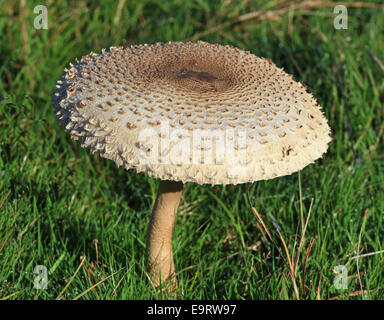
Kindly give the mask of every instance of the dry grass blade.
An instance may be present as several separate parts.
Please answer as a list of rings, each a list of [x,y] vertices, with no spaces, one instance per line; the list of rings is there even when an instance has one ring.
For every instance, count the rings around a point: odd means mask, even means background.
[[[347,7],[362,8],[382,8],[384,5],[382,4],[378,4],[360,1],[349,2],[337,1],[324,1],[318,0],[320,1],[303,1],[297,5],[299,6],[297,7],[304,8],[313,8],[330,7],[334,7],[338,5],[342,5]]]
[[[285,260],[287,260],[284,255],[280,248],[276,243],[269,230],[265,224],[261,216],[256,209],[252,206],[251,205],[251,209],[254,214],[259,221],[262,226],[262,227],[267,234],[270,240],[278,251],[280,255],[283,259],[291,276],[291,261],[287,248],[286,250],[288,261]],[[294,283],[296,297],[298,298],[298,293],[296,285],[296,283]],[[282,240],[285,245],[285,243],[284,239],[278,229],[279,228],[276,228],[279,233]],[[251,204],[250,200],[249,193],[248,194],[248,200]]]
[[[86,257],[84,256],[82,257],[81,258],[81,262],[77,269],[64,288],[61,292],[56,299],[56,300],[60,300],[62,297],[64,293],[77,274],[84,263],[86,259]]]
[[[295,276],[296,276],[298,264],[299,259],[302,248],[304,246],[305,240],[305,235],[312,209],[312,207],[314,199],[312,197],[311,201],[310,206],[306,220],[302,230],[302,234],[300,240],[299,246],[297,250],[296,260],[295,263],[294,268],[295,266],[294,272]],[[302,199],[300,202],[302,203]]]
[[[113,276],[114,275],[121,271],[122,270],[118,270],[107,277],[101,280],[84,291],[78,295],[74,298],[73,299],[73,300],[77,300],[78,299],[82,296],[86,294],[88,292],[96,287],[100,284],[102,283]]]
[[[18,294],[23,292],[25,289],[21,290],[19,290],[15,292],[14,292],[11,294],[2,298],[0,298],[0,300],[7,300],[12,297]]]
[[[9,195],[11,191],[9,191],[3,199],[0,205],[0,209],[1,209],[4,203]]]
[[[350,293],[346,293],[341,295],[330,298],[327,300],[336,300],[342,298],[350,297],[352,296],[363,295],[371,291],[369,290],[358,290],[360,291],[355,291]]]
[[[369,210],[368,208],[367,208],[364,213],[363,221],[359,235],[357,252],[359,256],[360,251],[360,247],[361,239],[363,231],[365,228],[366,221]],[[361,299],[364,300],[364,297],[361,278],[360,274],[359,263],[359,258],[357,258],[356,261],[357,271],[359,282],[361,294]]]
[[[9,238],[13,232],[13,229],[7,236],[0,248],[0,252],[1,252],[5,245],[9,239]]]
[[[204,199],[200,198],[191,202],[185,202],[179,206],[178,211],[178,216],[188,215],[186,216],[197,215],[195,216],[199,215],[195,213],[192,211],[193,207],[202,201]]]
[[[379,66],[384,73],[384,64],[379,60],[377,56],[373,54],[373,51],[372,53],[369,49],[368,52],[368,53],[372,58]]]
[[[263,229],[268,236],[270,240],[273,244],[275,248],[277,248],[278,251],[280,255],[284,260],[284,261],[287,265],[288,269],[290,269],[289,264],[289,262],[287,262],[283,253],[282,253],[281,249],[276,243],[271,233],[265,224],[261,216],[256,209],[252,206],[251,205],[251,209],[254,214],[259,221],[263,228]],[[250,201],[249,194],[248,195],[248,201]],[[277,228],[276,228],[277,230],[279,229]],[[289,255],[288,256],[289,258]]]
[[[113,23],[114,25],[118,25],[120,21],[122,10],[125,4],[125,0],[120,0],[117,7],[115,15],[113,19]]]
[[[302,213],[302,232],[299,244],[296,255],[295,256],[296,240],[295,241],[293,252],[291,256],[289,253],[288,247],[284,238],[277,225],[275,225],[276,230],[278,233],[284,249],[285,256],[279,246],[277,246],[273,238],[271,233],[265,224],[261,216],[256,209],[251,205],[251,209],[253,213],[256,217],[267,235],[276,248],[278,249],[279,253],[286,263],[293,286],[296,298],[296,299],[300,299],[297,283],[296,279],[300,254],[305,242],[305,235],[311,213],[313,203],[314,199],[312,198],[308,214],[304,222],[304,216]],[[310,251],[313,245],[314,241],[312,238],[311,241],[306,251],[305,261],[304,266],[304,270],[306,266],[306,265]],[[302,194],[300,190],[300,206],[302,212]],[[302,285],[304,288],[304,281],[305,269],[302,278]],[[301,187],[300,174],[299,172],[299,187]],[[251,204],[250,198],[249,193],[247,194],[249,203]],[[259,225],[258,227],[260,230],[261,228]]]
[[[302,194],[301,177],[301,173],[302,172],[298,171],[298,178],[299,190],[300,214],[302,230],[302,235],[304,232],[304,222],[303,207]]]
[[[127,274],[129,270],[127,270],[118,282],[114,289],[113,290],[110,296],[111,297],[114,295],[117,289],[120,285],[122,281]]]
[[[251,207],[251,209],[253,213],[259,221],[261,224],[264,230],[267,234],[270,240],[274,243],[274,240],[269,230],[266,226],[262,218],[256,209],[257,208]]]
[[[369,290],[361,290],[350,292],[345,293],[341,295],[332,297],[327,300],[337,300],[341,298],[352,297],[352,296],[363,295],[369,293],[374,292],[380,289],[382,289],[384,288],[382,285],[381,287]]]
[[[95,246],[96,254],[96,263],[97,267],[99,265],[98,252],[98,240],[96,239],[94,239],[93,242]]]
[[[289,269],[289,273],[293,284],[296,297],[297,301],[298,300],[300,299],[295,277],[293,261],[292,260],[290,257],[288,249],[285,241],[284,238],[279,230],[277,228],[277,231],[283,244],[285,252],[287,257]]]
[[[323,270],[321,270],[320,276],[317,289],[317,300],[321,300],[321,283],[323,274]]]
[[[302,278],[302,294],[303,300],[305,297],[305,275],[306,267],[309,255],[310,252],[314,243],[315,238],[311,238],[311,239],[306,250],[305,255],[303,267]],[[297,272],[297,267],[296,270]]]
[[[93,263],[92,261],[91,264],[91,268],[85,267],[88,274],[89,280],[92,286],[94,285],[94,280],[92,268],[96,268],[95,267]],[[96,289],[94,290],[95,298],[97,298],[97,293],[98,293]]]
[[[384,250],[379,250],[381,251],[377,251],[368,253],[355,256],[350,259],[356,259],[370,256],[384,253]]]

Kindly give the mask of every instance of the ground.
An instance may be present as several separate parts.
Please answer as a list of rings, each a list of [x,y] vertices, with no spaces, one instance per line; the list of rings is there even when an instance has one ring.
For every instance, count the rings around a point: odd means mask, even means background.
[[[158,181],[125,169],[82,148],[59,126],[52,108],[52,99],[56,82],[69,64],[82,56],[111,46],[172,41],[205,41],[232,45],[270,59],[308,87],[320,104],[332,130],[332,141],[324,157],[294,175],[238,186],[216,186],[187,184],[177,219],[173,244],[181,299],[384,299],[384,220],[384,65],[384,13],[381,1],[347,1],[348,19],[346,29],[334,27],[339,13],[333,11],[338,2],[324,1],[249,1],[245,0],[201,1],[172,0],[88,1],[16,1],[4,0],[0,10],[0,299],[137,299],[166,298],[148,283],[145,265],[145,236]],[[33,9],[43,3],[48,10],[48,29],[37,29],[41,23]]]

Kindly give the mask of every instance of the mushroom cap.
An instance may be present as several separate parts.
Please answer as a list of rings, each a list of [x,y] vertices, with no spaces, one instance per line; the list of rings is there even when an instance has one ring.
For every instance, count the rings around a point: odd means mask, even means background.
[[[272,61],[228,45],[211,44],[200,41],[196,43],[169,42],[127,47],[112,47],[99,54],[91,53],[85,56],[68,70],[57,83],[57,88],[53,103],[58,119],[75,140],[80,139],[83,147],[90,147],[92,152],[98,151],[101,156],[115,161],[118,166],[123,165],[128,169],[135,168],[137,172],[145,172],[150,176],[164,180],[216,184],[236,184],[268,179],[293,173],[312,163],[326,152],[330,139],[330,129],[318,103],[302,84],[293,80],[291,76],[275,65]]]

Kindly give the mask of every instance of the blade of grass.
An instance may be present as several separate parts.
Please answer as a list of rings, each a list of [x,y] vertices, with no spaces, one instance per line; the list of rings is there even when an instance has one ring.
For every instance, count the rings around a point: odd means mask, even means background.
[[[10,190],[3,199],[1,203],[0,204],[0,209],[1,209],[4,203],[8,197],[11,192]]]
[[[13,230],[11,230],[4,241],[0,248],[0,252],[1,252],[7,242],[9,238],[13,232]]]
[[[314,199],[312,198],[311,200],[310,207],[308,211],[308,214],[305,222],[300,241],[297,251],[296,259],[294,265],[294,272],[295,276],[296,276],[298,265],[298,263],[302,248],[304,246],[305,240],[305,235],[312,209],[312,207]]]
[[[84,291],[78,295],[74,298],[71,300],[76,300],[80,298],[80,297],[84,295],[88,292],[93,289],[97,286],[113,276],[114,275],[118,273],[119,272],[125,268],[121,268],[123,269],[117,271],[113,273],[107,277],[101,280]]]
[[[317,288],[317,300],[321,300],[321,285],[323,273],[323,270],[321,270],[320,276]]]
[[[77,274],[84,263],[86,259],[86,257],[84,256],[82,257],[81,258],[81,262],[77,269],[64,288],[61,292],[56,299],[56,300],[60,300],[62,297],[64,293]]]
[[[114,289],[113,290],[110,296],[111,297],[114,295],[117,289],[120,285],[122,281],[127,274],[129,270],[127,270],[118,282]]]
[[[311,238],[311,239],[307,247],[304,260],[302,276],[301,280],[302,284],[302,297],[304,300],[305,296],[305,281],[306,267],[309,255],[310,252],[314,243],[315,238]],[[296,270],[297,272],[297,268],[296,266]]]
[[[294,267],[291,259],[289,253],[285,240],[280,231],[277,228],[277,231],[283,244],[284,249],[286,254],[289,266],[289,271],[292,283],[293,283],[295,295],[296,295],[296,299],[298,300],[300,299],[295,276],[294,271]]]
[[[359,256],[360,251],[360,247],[362,234],[366,224],[367,216],[369,212],[369,210],[370,209],[366,208],[364,215],[362,224],[359,235],[357,252]],[[360,289],[361,293],[361,299],[364,300],[364,292],[361,279],[359,265],[359,258],[356,258],[356,263],[357,271],[359,282]]]
[[[21,290],[20,290],[13,293],[9,295],[2,298],[0,298],[0,300],[7,300],[12,297],[24,291],[25,289]]]

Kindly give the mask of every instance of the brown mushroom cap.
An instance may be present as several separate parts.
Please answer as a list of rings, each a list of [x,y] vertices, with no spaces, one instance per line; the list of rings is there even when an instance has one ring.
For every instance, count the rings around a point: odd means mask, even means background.
[[[123,165],[128,169],[134,168],[138,171],[163,180],[217,184],[238,184],[287,175],[299,170],[320,157],[326,152],[330,138],[330,129],[319,105],[304,86],[270,61],[233,47],[203,42],[191,43],[171,42],[127,47],[113,47],[99,54],[92,53],[84,57],[69,69],[58,82],[54,100],[57,117],[74,139],[81,139],[83,147],[90,147],[93,152],[98,151],[102,157],[114,160],[118,166]]]

